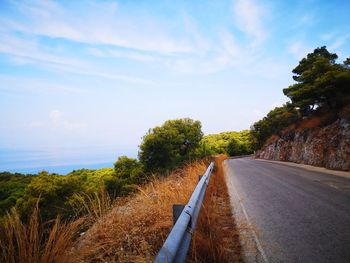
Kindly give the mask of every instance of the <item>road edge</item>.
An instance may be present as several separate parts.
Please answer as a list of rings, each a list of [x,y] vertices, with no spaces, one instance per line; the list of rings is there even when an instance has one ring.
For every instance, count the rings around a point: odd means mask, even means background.
[[[243,261],[248,262],[260,262],[269,263],[265,252],[251,222],[244,206],[242,202],[242,199],[238,193],[237,188],[229,177],[227,170],[227,165],[226,160],[222,163],[224,174],[225,179],[228,189],[231,184],[233,191],[228,191],[230,199],[231,211],[233,216],[235,217],[238,228],[240,235],[240,242],[243,249],[243,253],[246,260]],[[258,255],[261,255],[257,258],[256,253],[252,252],[252,245],[250,244],[255,244],[255,250],[258,251]],[[232,158],[228,158],[229,161]]]
[[[306,170],[311,171],[323,173],[333,175],[350,179],[350,172],[345,171],[333,170],[322,167],[315,166],[304,164],[297,163],[284,161],[279,161],[266,159],[254,158],[254,160],[267,162],[279,164],[288,166],[301,168]]]

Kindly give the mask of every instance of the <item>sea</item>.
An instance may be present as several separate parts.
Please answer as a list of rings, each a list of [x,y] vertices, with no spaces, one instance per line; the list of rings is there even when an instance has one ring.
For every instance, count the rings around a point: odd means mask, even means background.
[[[15,172],[27,174],[34,174],[43,171],[65,175],[71,171],[84,168],[89,169],[95,169],[113,167],[113,165],[119,156],[125,155],[134,158],[137,156],[137,149],[118,149],[117,147],[105,146],[87,146],[85,147],[44,147],[32,149],[20,148],[0,148],[0,172]]]

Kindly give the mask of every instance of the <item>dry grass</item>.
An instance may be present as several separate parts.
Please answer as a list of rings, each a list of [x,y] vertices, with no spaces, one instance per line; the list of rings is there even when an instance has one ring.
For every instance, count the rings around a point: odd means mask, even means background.
[[[211,178],[198,222],[193,239],[191,254],[188,262],[210,262],[212,263],[219,262],[225,263],[226,262],[241,262],[241,250],[238,231],[233,217],[231,212],[230,201],[223,171],[222,162],[225,160],[225,156],[220,156],[216,158],[215,165],[215,171]]]
[[[196,162],[177,170],[167,177],[155,179],[148,184],[140,187],[138,193],[118,200],[113,204],[104,191],[100,194],[85,196],[77,196],[77,213],[88,212],[89,216],[67,222],[62,222],[59,217],[53,221],[45,223],[40,222],[38,206],[35,208],[27,224],[23,224],[15,210],[4,222],[0,228],[0,262],[19,263],[41,262],[39,263],[59,262],[151,262],[164,242],[172,227],[172,205],[187,203],[198,181],[198,176],[203,174],[207,166],[206,162]],[[224,158],[220,157],[217,161],[215,172],[212,176],[198,222],[189,256],[188,262],[240,262],[240,249],[237,232],[231,213],[228,194],[221,164]],[[80,237],[82,229],[92,225],[90,229]]]
[[[82,215],[86,215],[90,222],[95,222],[106,215],[110,211],[113,206],[113,201],[108,193],[103,186],[99,192],[89,193],[79,193],[74,195],[73,198],[74,201],[72,205],[73,205],[76,216]]]
[[[55,220],[44,224],[40,222],[38,206],[36,206],[33,211],[27,224],[24,224],[20,219],[18,213],[14,210],[4,219],[0,227],[0,262],[17,263],[53,263],[51,262],[60,263],[69,262],[69,256],[67,252],[73,246],[79,232],[79,228],[83,225],[84,218],[65,223],[61,221],[59,217]]]
[[[322,120],[320,117],[312,117],[310,118],[309,118],[302,120],[298,127],[298,128],[303,130],[306,129],[310,129],[320,127]]]
[[[72,260],[75,262],[151,262],[165,240],[171,229],[172,225],[172,204],[186,204],[195,187],[198,182],[198,176],[204,173],[207,165],[203,162],[196,162],[175,171],[169,177],[156,179],[139,189],[139,193],[131,197],[120,200],[110,214],[97,222],[86,234],[82,239],[72,254]]]
[[[268,140],[264,143],[267,145],[268,145],[276,141],[280,138],[278,135],[273,134],[272,136],[268,138]]]

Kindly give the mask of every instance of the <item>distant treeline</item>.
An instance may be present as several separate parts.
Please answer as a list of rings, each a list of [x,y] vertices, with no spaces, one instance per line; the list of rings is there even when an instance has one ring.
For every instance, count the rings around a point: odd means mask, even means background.
[[[263,119],[253,124],[251,128],[251,134],[254,141],[254,149],[260,149],[271,135],[277,135],[290,125],[298,122],[306,118],[311,118],[316,115],[325,116],[324,120],[324,124],[333,120],[337,117],[338,112],[345,106],[350,104],[350,58],[348,58],[342,63],[335,63],[338,57],[336,53],[331,53],[323,46],[314,50],[299,62],[298,66],[293,69],[293,79],[297,82],[282,91],[292,101],[270,111]]]
[[[200,122],[186,118],[166,121],[163,125],[152,128],[143,138],[140,147],[138,159],[121,156],[114,164],[114,168],[106,168],[94,170],[82,169],[73,171],[65,176],[44,171],[37,174],[26,175],[6,172],[0,173],[0,217],[5,215],[14,206],[24,221],[38,202],[42,220],[49,220],[55,218],[60,215],[64,218],[81,215],[85,212],[82,205],[82,200],[91,198],[91,196],[105,190],[112,199],[121,196],[128,194],[134,190],[135,186],[148,181],[149,177],[165,175],[186,162],[218,154],[239,155],[253,152],[251,137],[248,130],[240,132],[227,132],[203,136]]]

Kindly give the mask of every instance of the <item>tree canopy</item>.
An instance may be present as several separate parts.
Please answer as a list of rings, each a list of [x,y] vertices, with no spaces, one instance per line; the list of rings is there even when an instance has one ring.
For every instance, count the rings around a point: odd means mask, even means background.
[[[204,155],[226,154],[231,156],[249,154],[253,152],[252,142],[252,138],[250,135],[249,130],[244,130],[239,132],[231,131],[233,132],[224,132],[216,134],[211,134],[204,136],[200,143],[201,147],[200,148]]]
[[[300,117],[299,111],[291,103],[287,103],[280,107],[277,107],[272,110],[262,119],[254,123],[251,128],[251,134],[254,140],[255,149],[259,149],[271,135],[276,134],[284,128],[297,121]]]
[[[174,169],[175,167],[196,156],[196,149],[199,145],[199,143],[203,136],[201,129],[201,123],[188,118],[171,120],[165,122],[163,125],[152,128],[148,132],[143,138],[143,140],[140,146],[139,157],[140,161],[146,172],[161,172]]]
[[[334,53],[330,53],[324,45],[323,47],[317,48],[300,61],[297,67],[292,70],[294,74],[293,78],[297,83],[294,84],[283,90],[283,93],[290,98],[294,106],[300,108],[300,111],[303,116],[309,115],[313,111],[315,107],[326,107],[330,109],[333,109],[341,107],[349,101],[350,91],[350,79],[349,58],[342,64],[337,64],[335,60],[339,57]]]
[[[316,111],[327,111],[335,113],[344,106],[350,104],[350,58],[348,58],[341,64],[335,63],[338,57],[336,53],[331,53],[323,46],[315,49],[312,53],[307,54],[291,72],[294,73],[293,78],[296,82],[287,88],[283,89],[283,92],[291,101],[280,107],[277,107],[269,112],[264,118],[254,123],[251,127],[251,134],[255,141],[255,148],[258,149],[263,146],[267,139],[274,134],[278,134],[285,128],[291,124],[311,115]]]

